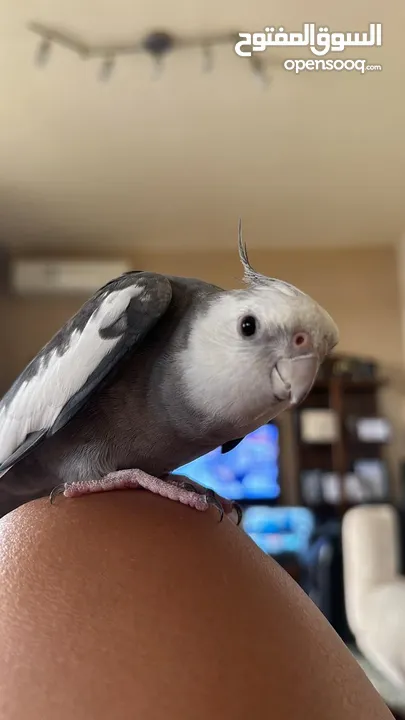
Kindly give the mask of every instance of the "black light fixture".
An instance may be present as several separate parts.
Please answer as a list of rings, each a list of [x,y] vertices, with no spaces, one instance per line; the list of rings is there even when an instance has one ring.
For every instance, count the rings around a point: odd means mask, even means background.
[[[104,81],[110,78],[116,64],[117,58],[125,55],[145,53],[152,57],[155,64],[155,68],[160,75],[163,65],[163,61],[172,51],[191,49],[198,49],[202,52],[203,64],[203,72],[210,72],[214,66],[214,48],[223,45],[229,45],[234,48],[239,36],[238,32],[225,32],[187,37],[176,35],[164,30],[156,30],[149,33],[141,39],[131,43],[96,45],[92,46],[73,34],[49,27],[37,22],[31,22],[28,26],[29,30],[40,37],[40,45],[37,55],[37,64],[44,65],[49,58],[52,45],[59,45],[75,53],[82,59],[98,58],[102,62],[99,77]],[[265,72],[264,64],[256,57],[252,56],[250,66],[253,74],[259,77],[265,85],[268,81]]]
[[[51,41],[47,38],[45,38],[40,42],[36,56],[36,61],[37,65],[41,66],[45,65],[48,61],[51,53],[52,45]]]

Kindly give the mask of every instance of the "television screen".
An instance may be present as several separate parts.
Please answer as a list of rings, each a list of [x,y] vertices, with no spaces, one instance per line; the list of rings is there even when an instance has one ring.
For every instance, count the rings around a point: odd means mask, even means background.
[[[265,552],[272,555],[278,555],[282,553],[291,553],[303,556],[307,552],[311,538],[315,528],[315,516],[309,509],[300,507],[275,507],[257,506],[247,506],[243,511],[242,526],[245,531],[260,548]]]
[[[222,454],[220,447],[209,453],[177,469],[174,473],[183,475],[231,500],[274,500],[280,496],[279,472],[279,429],[274,423],[268,423],[245,437],[239,445],[228,453]]]

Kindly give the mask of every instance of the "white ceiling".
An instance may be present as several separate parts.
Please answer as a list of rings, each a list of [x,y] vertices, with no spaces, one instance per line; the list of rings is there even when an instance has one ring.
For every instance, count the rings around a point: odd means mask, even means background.
[[[204,245],[234,247],[238,216],[242,215],[249,247],[312,244],[386,243],[394,241],[405,230],[405,124],[404,77],[405,5],[397,0],[378,1],[278,0],[271,4],[263,0],[164,0],[129,2],[125,0],[3,0],[0,9],[0,241],[17,245],[90,242],[103,246],[197,248]],[[172,54],[160,79],[154,80],[149,57],[124,57],[108,83],[98,81],[98,61],[82,61],[67,50],[56,48],[46,68],[38,69],[32,61],[39,41],[25,26],[32,19],[79,34],[89,42],[121,42],[138,38],[150,30],[163,28],[177,33],[194,34],[205,31],[261,31],[265,25],[282,25],[289,31],[299,30],[305,21],[329,26],[332,30],[356,31],[366,29],[369,22],[383,22],[383,47],[346,53],[346,57],[365,57],[369,62],[383,64],[383,71],[363,75],[353,72],[288,73],[276,59],[270,88],[264,89],[252,74],[248,60],[237,57],[231,46],[219,49],[213,74],[201,73],[201,56],[196,52]],[[276,57],[298,57],[286,49]],[[297,56],[311,57],[305,50]]]

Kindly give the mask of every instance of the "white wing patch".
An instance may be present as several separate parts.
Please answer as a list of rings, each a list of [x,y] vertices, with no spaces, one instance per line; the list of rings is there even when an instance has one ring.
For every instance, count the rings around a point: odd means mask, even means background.
[[[82,331],[76,330],[72,333],[68,346],[61,356],[55,350],[46,357],[38,369],[36,375],[23,383],[9,405],[0,410],[0,465],[11,455],[31,432],[51,427],[62,409],[72,396],[81,389],[91,375],[106,356],[120,342],[120,337],[103,339],[98,332],[115,322],[124,312],[132,299],[142,293],[144,286],[138,285],[111,292],[103,299],[100,306],[93,314]]]

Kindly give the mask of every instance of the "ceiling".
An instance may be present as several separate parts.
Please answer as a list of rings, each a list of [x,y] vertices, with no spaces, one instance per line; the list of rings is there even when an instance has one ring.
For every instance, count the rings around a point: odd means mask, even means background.
[[[249,247],[391,243],[405,230],[405,103],[403,90],[405,6],[397,0],[378,1],[276,0],[271,6],[264,0],[188,0],[139,0],[135,3],[124,0],[31,0],[3,0],[0,9],[0,204],[0,242],[16,246],[93,244],[102,247],[197,249],[204,247],[234,247],[238,216],[242,216]],[[271,85],[265,89],[253,74],[248,60],[236,56],[231,45],[218,50],[213,73],[202,73],[199,52],[180,52],[169,57],[161,78],[154,80],[151,59],[146,56],[121,58],[109,82],[100,82],[98,61],[83,61],[66,49],[56,48],[45,68],[39,68],[32,62],[39,41],[25,26],[33,20],[76,33],[90,43],[120,43],[137,39],[147,32],[159,28],[186,35],[214,31],[261,31],[265,25],[282,25],[289,31],[299,30],[305,21],[329,26],[332,32],[366,30],[370,21],[383,23],[383,47],[345,51],[345,56],[383,65],[382,72],[309,72],[296,75],[280,65],[286,57],[312,57],[306,49],[267,50],[264,57],[270,63]]]

